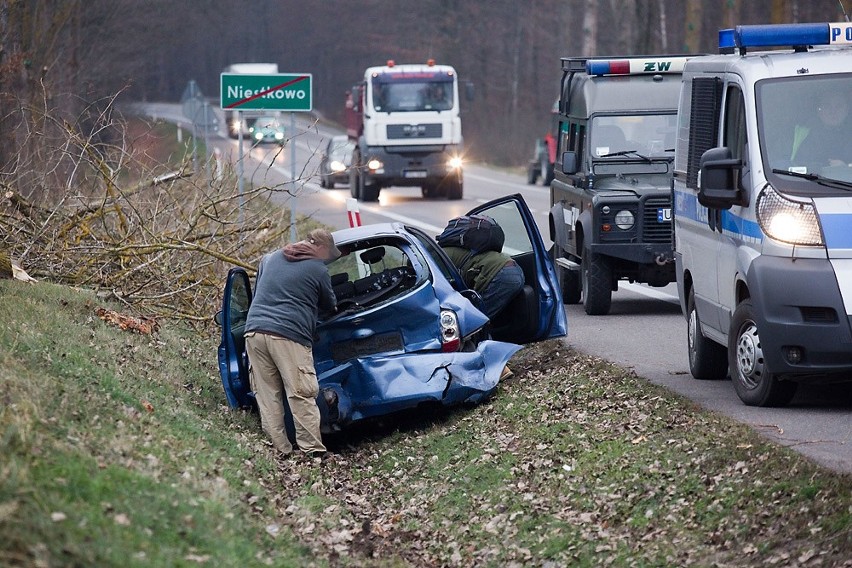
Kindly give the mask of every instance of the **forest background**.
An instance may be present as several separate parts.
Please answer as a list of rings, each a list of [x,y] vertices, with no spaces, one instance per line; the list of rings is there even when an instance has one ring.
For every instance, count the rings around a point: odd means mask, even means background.
[[[501,165],[519,165],[532,155],[533,141],[548,129],[550,110],[557,96],[562,56],[703,53],[717,52],[717,30],[740,24],[843,21],[842,0],[368,0],[256,0],[252,1],[190,0],[0,0],[0,176],[15,171],[21,159],[31,164],[39,152],[41,135],[49,137],[57,117],[83,131],[116,100],[178,101],[190,80],[196,80],[203,94],[218,102],[219,73],[229,64],[244,62],[275,62],[282,72],[313,73],[314,109],[331,121],[341,121],[345,91],[360,79],[366,67],[387,62],[424,62],[429,58],[455,66],[461,78],[474,83],[475,99],[464,104],[463,126],[469,157]]]

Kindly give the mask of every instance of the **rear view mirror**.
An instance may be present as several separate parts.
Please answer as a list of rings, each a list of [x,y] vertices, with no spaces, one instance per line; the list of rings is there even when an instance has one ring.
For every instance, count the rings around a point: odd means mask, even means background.
[[[727,146],[708,149],[701,157],[698,181],[698,200],[700,204],[713,209],[729,209],[740,200],[740,193],[736,186],[736,177],[735,172],[742,168],[741,160],[733,159],[731,151]]]
[[[562,157],[562,173],[570,175],[571,174],[575,174],[578,170],[577,157],[577,153],[572,151],[563,152]]]

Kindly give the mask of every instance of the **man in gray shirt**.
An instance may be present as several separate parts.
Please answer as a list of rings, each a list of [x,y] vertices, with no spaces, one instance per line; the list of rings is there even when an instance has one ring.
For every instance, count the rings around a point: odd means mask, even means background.
[[[246,345],[251,368],[250,378],[259,407],[262,426],[277,450],[288,455],[294,450],[285,432],[285,409],[283,399],[286,395],[296,430],[296,439],[299,449],[314,457],[324,457],[326,450],[321,438],[319,409],[316,403],[319,388],[314,366],[312,346],[319,311],[330,312],[336,310],[336,301],[325,263],[340,256],[331,234],[322,228],[310,231],[305,240],[290,244],[263,257],[258,268],[254,297],[249,310],[245,327]]]

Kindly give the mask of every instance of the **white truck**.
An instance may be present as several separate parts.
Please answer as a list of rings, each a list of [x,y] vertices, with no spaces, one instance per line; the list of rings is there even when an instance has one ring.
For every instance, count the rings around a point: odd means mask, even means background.
[[[245,110],[241,111],[242,121],[240,121],[238,111],[225,110],[224,112],[228,135],[232,138],[238,138],[242,130],[242,136],[247,138],[250,134],[250,128],[255,120],[261,116],[275,115],[279,114],[260,110]],[[275,74],[279,73],[277,63],[237,63],[225,67],[222,72],[224,74],[247,74],[256,75]]]
[[[689,367],[695,379],[724,379],[729,372],[738,397],[748,406],[781,406],[791,401],[799,382],[852,381],[852,23],[823,23],[817,24],[750,25],[720,32],[720,54],[691,58],[685,66],[679,108],[673,184],[676,277],[682,310],[687,320]]]
[[[376,201],[383,186],[420,186],[423,197],[446,197],[450,199],[461,199],[463,195],[463,177],[462,170],[463,142],[459,109],[459,87],[457,75],[453,67],[429,61],[425,64],[410,64],[398,65],[388,60],[387,65],[367,68],[362,81],[353,86],[347,94],[345,110],[347,133],[355,145],[350,170],[350,189],[352,196],[362,201]]]

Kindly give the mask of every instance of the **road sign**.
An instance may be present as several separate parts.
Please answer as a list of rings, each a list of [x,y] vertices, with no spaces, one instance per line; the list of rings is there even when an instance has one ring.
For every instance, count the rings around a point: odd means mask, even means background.
[[[222,73],[220,77],[221,108],[225,110],[268,110],[298,112],[312,111],[312,74],[267,74],[259,75]]]

